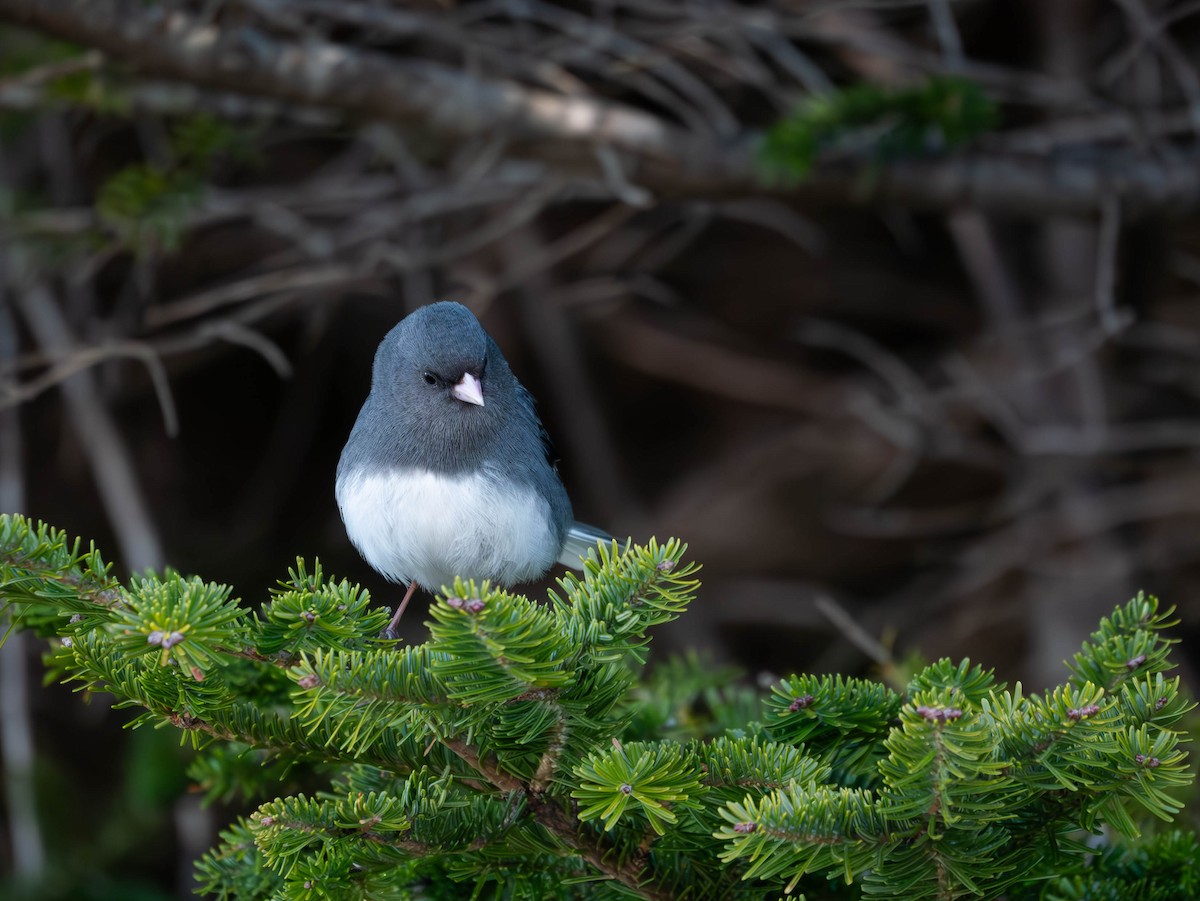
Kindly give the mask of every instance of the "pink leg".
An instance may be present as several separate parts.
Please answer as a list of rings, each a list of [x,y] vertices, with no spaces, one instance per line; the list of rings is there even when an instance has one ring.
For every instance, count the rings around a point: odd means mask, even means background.
[[[398,624],[407,606],[417,587],[415,580],[410,582],[406,592],[400,604],[384,632],[384,637],[394,639],[398,637]]]

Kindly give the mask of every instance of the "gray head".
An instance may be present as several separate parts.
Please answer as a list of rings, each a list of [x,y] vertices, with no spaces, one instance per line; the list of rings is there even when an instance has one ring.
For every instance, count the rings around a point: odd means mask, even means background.
[[[498,347],[467,308],[451,301],[424,306],[406,317],[386,335],[375,354],[370,395],[355,429],[366,433],[356,436],[381,447],[407,462],[442,471],[458,471],[478,464],[481,455],[514,415],[520,389]]]

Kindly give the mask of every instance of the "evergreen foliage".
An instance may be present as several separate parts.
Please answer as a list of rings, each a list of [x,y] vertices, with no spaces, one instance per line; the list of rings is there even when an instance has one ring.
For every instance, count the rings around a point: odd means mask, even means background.
[[[870,153],[880,162],[921,154],[945,153],[994,128],[999,120],[996,105],[975,82],[952,76],[934,76],[919,84],[896,89],[865,83],[809,97],[797,109],[768,130],[762,148],[762,158],[770,175],[802,178],[810,172],[822,152]]]
[[[204,199],[207,179],[220,161],[227,157],[247,162],[255,159],[251,138],[223,121],[202,114],[180,119],[170,131],[169,144],[170,161],[166,163],[134,163],[120,169],[105,180],[98,189],[95,204],[99,218],[125,247],[143,256],[178,249],[192,216]]]
[[[141,711],[133,724],[173,725],[199,750],[190,773],[212,797],[250,796],[261,806],[229,827],[197,867],[201,890],[219,898],[614,898],[773,899],[790,892],[816,897],[1079,899],[1195,897],[1199,883],[1196,837],[1174,829],[1137,842],[1146,814],[1169,822],[1181,811],[1180,791],[1192,781],[1177,726],[1192,706],[1169,671],[1171,613],[1144,595],[1115,610],[1074,656],[1067,683],[1042,695],[1006,687],[980,666],[941,660],[917,673],[902,694],[860,678],[790,676],[763,697],[694,657],[675,660],[646,675],[641,672],[649,630],[682,614],[699,587],[679,541],[597,549],[582,576],[568,575],[544,605],[490,586],[459,581],[430,608],[429,641],[409,647],[378,637],[389,613],[371,606],[366,592],[300,561],[258,611],[240,603],[229,588],[167,571],[117,583],[99,554],[45,525],[5,515],[0,518],[0,602],[16,623],[53,639],[52,664],[63,677]],[[312,789],[267,801],[288,772],[307,772]]]

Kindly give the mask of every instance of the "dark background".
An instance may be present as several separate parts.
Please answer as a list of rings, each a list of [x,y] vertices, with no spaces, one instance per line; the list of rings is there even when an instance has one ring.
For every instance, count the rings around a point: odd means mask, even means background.
[[[0,112],[0,509],[21,511],[97,543],[119,573],[167,565],[230,585],[252,603],[301,555],[365,585],[382,605],[400,597],[350,548],[333,502],[333,468],[367,390],[374,346],[406,311],[440,298],[471,305],[538,400],[579,518],[635,540],[681,536],[703,567],[704,588],[691,613],[655,636],[655,655],[697,649],[756,678],[806,671],[871,674],[908,655],[970,657],[1033,691],[1063,680],[1063,662],[1111,608],[1143,589],[1179,607],[1183,678],[1195,687],[1200,625],[1200,328],[1198,9],[1150,0],[1040,2],[448,4],[98,3],[86,25],[36,2],[1,1]],[[0,896],[116,899],[187,896],[191,862],[239,808],[200,808],[173,734],[119,729],[132,715],[40,679],[40,645],[19,634],[0,653],[4,781]],[[299,99],[268,79],[231,79],[187,56],[159,58],[125,32],[168,8],[221,35],[216,52],[251,70],[281,48],[319,40],[374,60],[635,110],[674,130],[655,151],[597,130],[545,140],[518,117],[495,129],[412,92],[394,109],[361,100],[362,73],[339,69],[325,90]],[[971,79],[997,104],[998,129],[962,148],[879,158],[875,126],[848,134],[796,185],[735,169],[762,130],[800,102],[849,85],[898,90],[946,73]],[[408,639],[421,640],[425,597],[403,623]]]

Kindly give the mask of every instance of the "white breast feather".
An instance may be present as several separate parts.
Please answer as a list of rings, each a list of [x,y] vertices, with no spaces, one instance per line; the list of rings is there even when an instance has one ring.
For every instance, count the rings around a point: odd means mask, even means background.
[[[336,484],[336,497],[349,537],[366,561],[389,579],[403,583],[414,579],[423,587],[434,591],[452,585],[455,575],[509,585],[531,580],[547,571],[558,555],[559,544],[549,525],[549,504],[531,489],[500,482],[489,471],[466,476],[448,476],[417,468],[367,474],[351,474]]]

